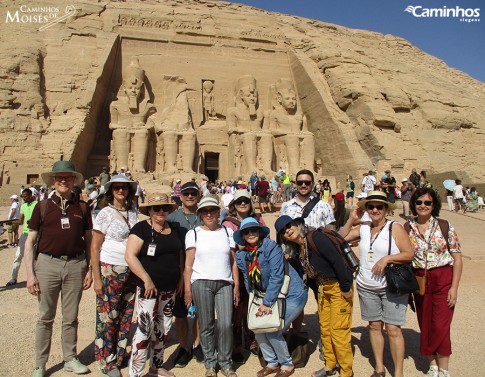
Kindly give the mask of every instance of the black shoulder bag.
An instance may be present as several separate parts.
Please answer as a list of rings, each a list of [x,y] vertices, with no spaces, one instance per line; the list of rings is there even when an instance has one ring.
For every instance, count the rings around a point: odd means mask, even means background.
[[[412,269],[411,263],[405,263],[401,264],[388,264],[385,271],[385,275],[387,283],[387,288],[391,293],[398,294],[407,294],[412,293],[419,290],[419,286],[417,282],[416,278]],[[389,244],[388,255],[391,254],[392,232],[393,221],[389,226]]]

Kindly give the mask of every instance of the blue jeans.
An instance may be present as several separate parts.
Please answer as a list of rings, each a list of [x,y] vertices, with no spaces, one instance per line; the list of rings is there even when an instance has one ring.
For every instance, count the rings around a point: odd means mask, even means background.
[[[283,330],[277,332],[260,334],[255,334],[256,339],[266,362],[268,363],[268,366],[273,368],[279,365],[286,367],[292,367],[293,365],[286,341],[283,336],[284,331],[288,329],[291,324],[303,310],[308,298],[308,293],[305,289],[299,296],[287,298],[286,303],[285,326]]]

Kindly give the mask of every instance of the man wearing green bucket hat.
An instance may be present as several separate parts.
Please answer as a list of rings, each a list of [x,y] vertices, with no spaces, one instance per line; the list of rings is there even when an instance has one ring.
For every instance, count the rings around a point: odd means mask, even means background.
[[[78,360],[76,351],[79,305],[83,290],[88,289],[92,282],[91,270],[89,266],[89,254],[91,239],[92,221],[88,204],[78,200],[72,193],[73,187],[82,183],[83,175],[76,171],[73,163],[69,161],[59,161],[53,164],[52,170],[41,175],[48,186],[54,186],[55,191],[51,198],[42,201],[34,209],[29,225],[29,232],[25,247],[25,256],[27,272],[27,290],[39,300],[39,318],[37,322],[35,339],[36,365],[31,377],[43,377],[50,350],[53,324],[55,318],[58,299],[61,292],[62,322],[62,347],[65,370],[79,374],[86,373],[90,370]]]

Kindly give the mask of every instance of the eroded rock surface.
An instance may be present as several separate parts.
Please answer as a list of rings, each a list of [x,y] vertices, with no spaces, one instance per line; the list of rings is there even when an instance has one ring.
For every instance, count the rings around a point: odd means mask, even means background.
[[[170,173],[206,172],[206,160],[219,155],[219,178],[232,178],[234,171],[248,165],[275,171],[280,163],[275,151],[269,164],[264,153],[255,154],[265,159],[242,164],[233,156],[244,155],[244,142],[230,150],[226,120],[228,109],[235,106],[234,83],[242,75],[251,75],[257,82],[260,109],[267,115],[274,109],[271,88],[279,80],[290,80],[296,93],[298,113],[305,117],[308,130],[314,137],[315,168],[321,174],[339,177],[364,171],[384,160],[396,166],[411,158],[417,166],[437,172],[453,170],[463,170],[475,181],[483,177],[479,164],[470,164],[469,159],[479,160],[484,157],[485,131],[485,84],[447,65],[442,61],[421,51],[402,38],[345,27],[225,2],[193,1],[133,1],[126,2],[75,2],[76,14],[42,31],[38,30],[44,23],[5,21],[0,24],[0,132],[1,178],[9,177],[9,184],[24,184],[28,174],[37,174],[47,169],[58,159],[72,159],[86,176],[97,175],[112,155],[109,105],[117,100],[122,83],[122,72],[135,56],[145,71],[145,100],[156,107],[155,119],[160,119],[164,103],[169,103],[161,83],[169,77],[182,77],[188,85],[183,98],[189,109],[190,132],[196,132],[196,147],[181,147],[160,159],[170,163]],[[140,147],[146,157],[138,159],[131,155],[132,163],[151,177],[156,177],[158,149],[156,132],[150,131],[149,140]],[[49,12],[20,12],[20,4],[1,2],[1,14],[35,15]],[[71,2],[60,0],[55,2],[60,17]],[[207,80],[212,83],[211,96],[204,95],[204,84]],[[184,148],[190,149],[191,164],[184,157]],[[39,3],[25,2],[25,6],[40,8]],[[262,131],[257,140],[268,136]]]

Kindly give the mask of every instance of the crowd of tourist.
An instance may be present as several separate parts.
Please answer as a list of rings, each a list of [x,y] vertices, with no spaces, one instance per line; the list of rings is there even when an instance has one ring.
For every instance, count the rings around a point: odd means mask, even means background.
[[[389,169],[378,180],[372,170],[357,181],[348,175],[344,187],[331,187],[329,179],[316,180],[310,170],[300,170],[292,180],[282,168],[269,181],[255,172],[245,182],[241,176],[231,181],[215,182],[175,179],[171,194],[148,193],[123,169],[110,175],[105,168],[99,176],[85,181],[70,161],[59,161],[41,177],[52,190],[33,191],[22,187],[22,205],[15,194],[11,196],[9,246],[18,246],[9,287],[17,284],[18,270],[25,252],[28,291],[39,300],[39,314],[35,334],[35,366],[32,377],[45,376],[58,300],[61,296],[62,326],[62,347],[65,370],[80,374],[90,371],[77,357],[78,310],[83,291],[92,286],[96,294],[96,320],[94,332],[94,355],[100,370],[109,377],[119,377],[127,358],[130,377],[142,376],[148,361],[150,376],[175,376],[165,363],[164,352],[168,333],[174,322],[179,343],[174,367],[185,367],[193,357],[205,366],[205,377],[238,377],[235,365],[245,363],[244,350],[260,355],[266,364],[256,375],[286,377],[294,373],[295,365],[285,337],[289,331],[301,331],[309,287],[317,300],[322,366],[311,377],[337,376],[350,377],[359,372],[353,362],[351,331],[355,289],[358,295],[363,320],[369,323],[368,331],[375,364],[372,377],[384,377],[384,328],[388,338],[396,377],[403,377],[405,340],[402,332],[410,295],[389,292],[385,275],[388,265],[411,263],[416,276],[425,278],[425,291],[412,294],[421,333],[420,350],[429,360],[428,377],[447,377],[451,351],[450,330],[462,268],[460,245],[453,226],[440,218],[441,200],[423,172],[415,171],[399,185]],[[274,329],[252,332],[248,312],[258,294],[262,297],[257,308],[257,317],[270,316],[282,299],[285,303],[284,324]],[[465,189],[459,180],[447,196],[449,210],[476,211],[480,204],[475,188]],[[349,268],[336,245],[327,232],[336,232],[348,242],[358,242],[360,265],[355,273]],[[262,214],[280,208],[273,240]],[[402,201],[404,225],[388,218],[396,208],[396,200]],[[137,326],[134,336],[130,340],[130,329],[135,309]],[[75,189],[85,183],[84,201]],[[195,318],[191,332],[188,317]],[[17,239],[19,223],[23,229]]]

